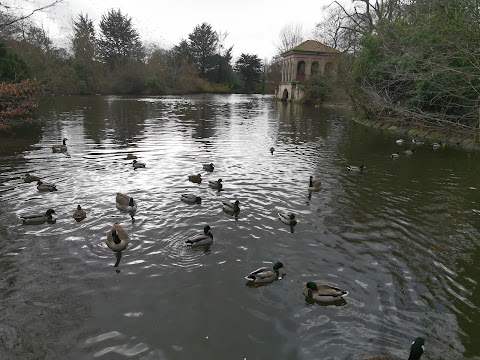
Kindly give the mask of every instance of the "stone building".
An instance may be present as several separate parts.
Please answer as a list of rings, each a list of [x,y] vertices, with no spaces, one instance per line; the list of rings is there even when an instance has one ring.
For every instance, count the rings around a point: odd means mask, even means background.
[[[338,51],[315,40],[308,40],[280,55],[283,57],[282,72],[282,80],[276,91],[276,97],[284,101],[291,100],[298,100],[303,98],[303,91],[301,88],[301,84],[316,74],[323,74],[329,76],[335,76],[337,69],[337,59]]]

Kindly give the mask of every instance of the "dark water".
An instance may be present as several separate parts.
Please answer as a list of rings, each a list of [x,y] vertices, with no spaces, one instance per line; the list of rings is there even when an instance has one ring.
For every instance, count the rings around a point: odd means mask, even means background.
[[[347,110],[276,104],[271,97],[234,95],[151,98],[112,97],[52,98],[42,105],[41,113],[48,119],[47,126],[17,138],[0,140],[0,359],[11,359],[356,359],[387,352],[406,360],[411,342],[419,335],[426,339],[425,359],[480,359],[479,297],[480,293],[480,154],[449,148],[434,151],[429,144],[418,146],[414,156],[392,160],[389,154],[409,147],[395,145],[395,136],[355,124]],[[329,282],[349,291],[345,306],[323,306],[306,303],[301,290],[307,281]],[[288,266],[285,279],[257,289],[245,286],[244,275],[261,266],[271,266],[280,259]],[[131,242],[115,268],[116,256],[104,245],[105,234],[116,220],[130,232]],[[29,211],[40,212],[53,207],[59,217],[54,225],[23,226],[18,216]],[[202,230],[208,223],[216,240],[209,249],[185,249],[184,240]],[[135,222],[115,208],[115,194],[119,191],[133,195],[139,203]],[[58,193],[41,193],[20,179],[27,171],[57,185]],[[241,211],[237,219],[222,212],[221,200],[226,200],[239,199]],[[280,211],[293,211],[300,221],[292,231],[275,216]],[[321,177],[323,190],[308,197],[307,184],[309,175]],[[180,203],[180,194],[190,191],[203,197],[200,206]],[[134,171],[124,156],[131,151],[148,167]],[[53,154],[50,148],[66,136],[69,154]],[[77,224],[71,216],[78,203],[87,211],[87,219]],[[224,191],[218,192],[207,187],[207,180],[223,178]],[[349,173],[345,166],[367,164],[367,173]],[[187,175],[201,173],[204,181],[198,185],[187,181]],[[213,174],[201,170],[204,161],[216,164]]]

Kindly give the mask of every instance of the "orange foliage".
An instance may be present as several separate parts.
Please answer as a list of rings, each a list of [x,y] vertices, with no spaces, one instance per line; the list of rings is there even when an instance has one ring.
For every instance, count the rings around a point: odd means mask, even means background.
[[[34,109],[38,106],[37,98],[42,92],[42,87],[37,81],[31,80],[26,80],[19,83],[0,83],[0,119],[3,120],[15,118],[26,117],[32,114]],[[28,121],[32,119],[23,119]]]

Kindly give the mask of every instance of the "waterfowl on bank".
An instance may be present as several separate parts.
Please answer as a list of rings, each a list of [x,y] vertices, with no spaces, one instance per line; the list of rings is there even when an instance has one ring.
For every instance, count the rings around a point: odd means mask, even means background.
[[[133,160],[137,159],[137,156],[133,155],[132,153],[128,153],[126,157],[126,160]]]
[[[187,245],[192,247],[210,245],[213,241],[213,235],[210,231],[211,227],[207,224],[204,228],[204,232],[203,234],[199,234],[190,238],[186,241],[185,242]]]
[[[119,252],[123,250],[128,246],[129,240],[129,236],[127,231],[118,223],[114,223],[112,227],[107,234],[107,238],[106,238],[105,242],[110,249],[116,252]]]
[[[31,175],[28,173],[27,173],[24,178],[24,182],[27,183],[33,182],[37,182],[41,179],[39,177],[32,175]]]
[[[209,172],[213,172],[214,170],[214,164],[212,163],[208,164],[202,164],[203,169]]]
[[[438,143],[434,142],[436,143],[432,143],[432,148],[434,149],[438,149],[442,147],[446,147],[446,143]]]
[[[239,200],[237,200],[233,203],[227,201],[223,201],[222,203],[223,205],[223,209],[227,212],[232,213],[236,213],[240,212],[239,204]]]
[[[412,156],[414,154],[415,150],[413,150],[409,149],[404,151],[404,155],[408,156]]]
[[[147,167],[146,166],[146,164],[141,162],[136,161],[138,160],[133,160],[132,164],[134,169],[143,168]]]
[[[67,151],[66,140],[68,139],[64,138],[63,139],[63,144],[59,145],[53,145],[52,148],[52,152],[63,152]]]
[[[116,208],[120,210],[129,213],[132,219],[132,221],[135,221],[134,216],[136,212],[137,208],[137,205],[133,198],[125,194],[121,193],[117,193],[116,196]]]
[[[321,188],[321,181],[317,179],[314,180],[312,175],[311,177],[310,175],[309,181],[309,185],[308,190],[311,191],[319,191]]]
[[[342,290],[336,287],[330,285],[324,284],[320,284],[318,285],[314,282],[306,282],[306,286],[304,288],[304,295],[309,298],[315,301],[322,303],[328,303],[335,302],[339,300],[348,295],[348,291]]]
[[[283,223],[288,225],[293,226],[297,224],[297,221],[295,217],[295,215],[296,214],[283,212],[284,213],[278,213],[279,218],[282,222]]]
[[[347,170],[352,171],[358,172],[362,172],[366,171],[366,166],[363,164],[359,166],[355,166],[351,165],[347,166]]]
[[[264,267],[258,268],[260,269],[255,270],[245,277],[246,280],[253,283],[269,283],[274,281],[278,279],[280,281],[283,277],[284,273],[282,274],[278,271],[284,267],[283,262],[277,262],[272,268]]]
[[[417,337],[412,344],[410,350],[410,354],[408,358],[408,360],[420,360],[421,356],[423,355],[424,349],[425,339],[420,337]],[[366,360],[399,360],[399,358],[395,356],[389,355],[380,355],[376,356],[370,357],[363,359]]]
[[[181,201],[191,204],[195,204],[201,203],[201,197],[197,196],[193,194],[182,194],[181,197]]]
[[[202,180],[201,175],[202,174],[198,174],[196,175],[190,175],[188,176],[188,180],[195,183],[201,183]]]
[[[423,145],[424,143],[423,141],[415,140],[417,139],[412,139],[412,144],[417,145]]]
[[[400,145],[404,144],[404,142],[405,140],[401,138],[399,138],[396,140],[396,144]]]
[[[51,223],[55,223],[56,220],[53,219],[52,214],[55,214],[55,211],[52,209],[48,209],[45,213],[29,214],[21,215],[20,218],[22,219],[22,223],[25,225],[37,225],[42,224],[46,222]]]
[[[400,154],[399,156],[399,152],[396,152],[391,154],[391,158],[396,159],[394,158],[399,158]]]
[[[273,156],[274,151],[275,151],[274,147],[272,147],[271,146],[270,151]]]
[[[46,192],[50,192],[57,191],[57,190],[56,186],[52,184],[44,183],[40,180],[37,183],[37,190],[39,191]]]
[[[85,219],[86,217],[86,211],[82,209],[80,205],[78,205],[77,208],[73,214],[73,218],[78,222],[79,222]]]
[[[220,191],[223,187],[222,183],[222,179],[218,179],[217,181],[209,181],[209,186],[213,188],[218,189]]]

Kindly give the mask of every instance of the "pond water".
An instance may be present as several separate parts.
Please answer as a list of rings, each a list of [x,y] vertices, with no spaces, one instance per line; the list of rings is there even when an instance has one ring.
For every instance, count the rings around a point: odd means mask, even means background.
[[[401,153],[412,146],[395,144],[396,135],[356,124],[349,110],[276,103],[271,96],[198,95],[178,97],[60,97],[47,99],[38,112],[48,120],[42,128],[0,140],[0,359],[9,359],[281,359],[358,359],[387,352],[407,360],[410,346],[417,335],[426,338],[425,359],[480,359],[480,314],[480,154],[447,147],[434,151],[429,143],[419,146],[410,158]],[[328,306],[308,303],[302,293],[306,281],[332,284],[349,291],[344,303]],[[287,266],[284,279],[258,288],[246,286],[244,276],[262,266],[271,266],[279,260]],[[103,243],[113,223],[118,221],[130,234],[130,246],[118,257]],[[116,192],[128,193],[139,202],[135,222],[115,208]],[[183,242],[209,224],[215,241],[209,248],[188,249]],[[55,209],[57,223],[31,226],[23,225],[19,215]],[[56,185],[58,192],[38,193],[35,183],[24,183],[22,177],[28,172]],[[241,211],[237,217],[222,212],[222,201],[239,199]],[[278,220],[277,212],[294,212],[299,222],[293,229]],[[310,174],[322,179],[322,191],[309,194],[307,187]],[[182,193],[194,193],[202,197],[201,204],[190,205],[179,201]],[[77,223],[71,216],[79,203],[87,212],[87,219]],[[52,153],[51,147],[67,137],[68,153]],[[126,154],[134,153],[147,168],[134,170]],[[208,187],[208,180],[223,179],[224,189],[220,192]],[[368,172],[351,173],[346,166],[365,164]],[[204,179],[199,185],[188,181],[187,176],[200,173]],[[204,171],[201,163],[215,163],[213,173]],[[391,159],[391,153],[400,151],[400,159]]]

